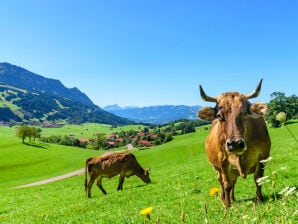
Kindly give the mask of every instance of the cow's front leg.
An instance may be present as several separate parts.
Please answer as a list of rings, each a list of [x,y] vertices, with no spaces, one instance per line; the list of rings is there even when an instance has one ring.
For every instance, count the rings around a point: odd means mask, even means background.
[[[265,168],[264,164],[260,163],[259,163],[256,168],[254,175],[254,179],[256,186],[256,190],[255,199],[258,201],[262,202],[264,201],[262,193],[262,188],[261,190],[262,186],[257,182],[258,179],[263,177],[264,175],[264,168]]]
[[[100,176],[97,180],[97,185],[103,193],[103,194],[107,194],[107,193],[103,187],[102,184],[102,178],[104,177]]]
[[[232,188],[230,192],[230,202],[233,203],[235,201],[234,192],[235,185],[236,181],[234,181],[232,185]]]
[[[223,183],[223,179],[221,173],[219,171],[215,171],[217,172],[217,178],[220,184],[220,198],[223,202],[225,198],[224,188]]]
[[[219,177],[221,178],[218,178],[220,185],[220,197],[223,203],[226,207],[229,207],[230,203],[230,196],[232,188],[226,180],[226,178]]]
[[[225,207],[229,207],[231,203],[231,199],[234,198],[230,196],[234,194],[234,190],[233,187],[234,187],[233,183],[230,179],[226,173],[227,172],[223,172],[221,176],[221,187],[222,193],[221,197],[223,204],[224,202]]]
[[[233,193],[233,185],[229,183],[224,183],[224,198],[223,202],[226,207],[229,207],[232,201],[231,200],[231,196]]]

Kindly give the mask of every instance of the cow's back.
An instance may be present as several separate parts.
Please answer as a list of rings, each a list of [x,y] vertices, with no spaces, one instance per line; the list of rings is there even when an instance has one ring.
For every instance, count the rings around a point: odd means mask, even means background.
[[[112,177],[119,174],[120,173],[124,172],[130,174],[132,174],[134,169],[138,168],[138,164],[133,154],[124,152],[125,153],[114,153],[106,155],[101,156],[98,161],[98,165],[102,169],[99,169],[100,175],[104,176],[105,177]]]

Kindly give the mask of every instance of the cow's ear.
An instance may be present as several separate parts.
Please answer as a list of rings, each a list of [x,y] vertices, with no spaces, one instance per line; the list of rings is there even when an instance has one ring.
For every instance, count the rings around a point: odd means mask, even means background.
[[[217,113],[215,108],[209,107],[203,107],[205,108],[201,108],[197,113],[197,117],[198,117],[205,120],[211,121],[215,119],[216,115],[216,113]]]
[[[255,114],[261,115],[265,115],[268,111],[268,107],[267,104],[263,103],[254,103],[252,104],[251,104],[249,109],[250,113]]]

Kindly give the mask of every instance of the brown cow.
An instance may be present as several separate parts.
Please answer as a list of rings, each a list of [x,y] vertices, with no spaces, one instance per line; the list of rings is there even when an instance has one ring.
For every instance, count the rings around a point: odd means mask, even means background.
[[[150,183],[151,181],[149,175],[149,169],[143,169],[136,159],[134,155],[130,153],[123,152],[121,153],[113,153],[106,155],[104,155],[97,157],[90,158],[86,160],[85,177],[85,190],[89,198],[91,197],[91,189],[94,182],[97,178],[97,185],[105,195],[106,193],[102,185],[102,178],[109,178],[120,174],[118,187],[117,190],[122,190],[122,187],[125,177],[129,177],[135,175],[137,176],[146,183]],[[87,185],[87,171],[89,174],[90,179]]]
[[[222,94],[217,97],[211,97],[206,94],[200,84],[200,96],[206,101],[217,103],[215,108],[205,107],[198,111],[198,117],[207,120],[212,121],[211,129],[205,143],[207,157],[217,173],[217,178],[220,184],[221,192],[221,199],[227,208],[234,200],[234,186],[239,175],[245,178],[249,174],[254,174],[254,179],[256,186],[256,193],[255,198],[260,201],[263,201],[261,189],[257,182],[259,178],[263,177],[265,164],[261,163],[260,161],[268,158],[270,153],[271,142],[265,121],[262,116],[266,113],[268,109],[266,104],[262,103],[250,103],[247,99],[257,97],[261,91],[262,78],[256,88],[251,94],[245,95],[238,92],[227,92]]]

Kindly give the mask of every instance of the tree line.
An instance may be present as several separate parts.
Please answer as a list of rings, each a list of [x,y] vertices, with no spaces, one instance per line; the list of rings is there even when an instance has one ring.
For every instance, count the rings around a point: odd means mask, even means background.
[[[32,137],[34,142],[38,137],[38,140],[41,136],[41,129],[39,128],[27,126],[19,126],[16,131],[16,133],[17,137],[21,139],[24,144],[25,139],[28,138],[29,138],[29,141],[32,141]]]

